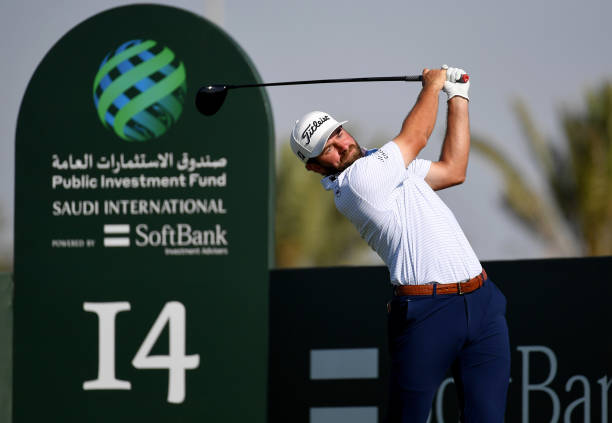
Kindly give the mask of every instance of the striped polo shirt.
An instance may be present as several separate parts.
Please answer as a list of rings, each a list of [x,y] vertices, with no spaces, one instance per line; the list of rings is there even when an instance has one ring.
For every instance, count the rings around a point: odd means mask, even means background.
[[[400,285],[421,284],[433,282],[446,283],[465,281],[479,274],[483,270],[481,265],[452,212],[426,182],[425,178],[431,165],[431,160],[414,159],[406,168],[400,149],[392,140],[379,149],[357,160],[340,174],[326,177],[321,181],[325,189],[334,191],[336,208],[351,221],[362,237],[388,266],[392,283]]]

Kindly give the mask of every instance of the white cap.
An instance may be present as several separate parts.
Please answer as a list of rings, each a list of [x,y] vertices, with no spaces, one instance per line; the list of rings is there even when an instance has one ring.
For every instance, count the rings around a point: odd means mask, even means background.
[[[306,162],[311,158],[320,155],[330,135],[339,127],[348,121],[337,122],[332,116],[324,112],[318,111],[312,111],[296,121],[291,136],[290,144],[293,151],[301,161]]]

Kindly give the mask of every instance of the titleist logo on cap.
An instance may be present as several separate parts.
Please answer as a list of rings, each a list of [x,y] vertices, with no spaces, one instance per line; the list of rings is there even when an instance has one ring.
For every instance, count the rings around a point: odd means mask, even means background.
[[[315,120],[310,124],[306,127],[302,135],[302,139],[306,138],[307,140],[305,144],[306,145],[310,144],[311,137],[322,124],[330,119],[331,118],[327,115],[326,115],[319,119],[320,120]]]

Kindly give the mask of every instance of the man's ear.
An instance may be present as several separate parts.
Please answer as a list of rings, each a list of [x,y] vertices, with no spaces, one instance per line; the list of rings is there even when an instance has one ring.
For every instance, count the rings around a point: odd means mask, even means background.
[[[310,162],[305,164],[305,166],[307,170],[315,172],[325,176],[326,174],[325,169],[319,164],[315,162]]]

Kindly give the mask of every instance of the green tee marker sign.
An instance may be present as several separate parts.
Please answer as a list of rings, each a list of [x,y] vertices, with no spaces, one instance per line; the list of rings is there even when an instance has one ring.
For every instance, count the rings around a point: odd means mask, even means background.
[[[257,83],[261,81],[246,54],[221,29],[194,14],[166,6],[134,5],[105,11],[72,28],[46,55],[31,78],[21,106],[16,135],[14,422],[39,421],[86,422],[188,421],[264,422],[266,417],[268,301],[268,270],[270,246],[270,203],[273,163],[273,129],[268,99],[262,89],[242,90],[213,117],[200,116],[193,104],[196,91],[204,83]]]

